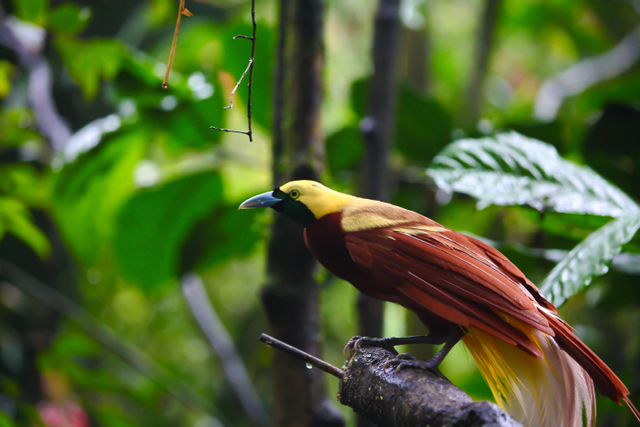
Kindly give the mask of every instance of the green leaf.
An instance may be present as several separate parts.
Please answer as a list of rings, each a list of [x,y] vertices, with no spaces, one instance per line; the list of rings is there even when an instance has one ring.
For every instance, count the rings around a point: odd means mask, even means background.
[[[146,133],[141,131],[132,131],[100,142],[98,146],[79,155],[74,162],[66,165],[54,178],[54,188],[51,202],[56,221],[65,239],[75,254],[87,265],[92,265],[113,234],[115,218],[119,209],[134,190],[133,170],[145,154],[148,142]]]
[[[330,135],[326,140],[326,156],[329,169],[333,174],[356,167],[362,159],[364,152],[363,142],[359,131],[355,128],[346,127]]]
[[[615,256],[621,251],[621,247],[631,239],[640,226],[640,214],[636,213],[611,222],[593,233],[571,251],[567,255],[549,274],[540,287],[541,292],[555,305],[559,307],[569,298],[591,283],[593,278],[604,274],[609,270],[609,265]]]
[[[398,100],[396,145],[401,154],[412,163],[428,164],[439,151],[450,141],[453,128],[449,115],[435,99],[429,98],[403,85],[400,91]]]
[[[8,197],[0,197],[0,229],[13,234],[34,250],[40,257],[45,258],[50,254],[51,248],[48,240],[44,233],[33,223],[30,211],[22,202],[16,199]]]
[[[51,30],[59,34],[71,35],[75,35],[83,31],[89,22],[91,17],[91,12],[89,8],[69,3],[66,3],[59,6],[52,11],[49,18],[49,22]]]
[[[221,179],[217,172],[210,171],[181,178],[158,187],[141,191],[129,200],[120,211],[114,243],[115,253],[123,274],[145,288],[152,289],[177,277],[180,272],[180,250],[197,223],[208,216],[221,203],[223,189]]]
[[[244,199],[216,208],[193,229],[189,238],[183,246],[180,275],[189,271],[206,269],[230,260],[251,254],[263,233],[265,227],[258,219],[262,217],[259,209],[238,211],[238,207]]]
[[[9,415],[4,412],[0,411],[0,427],[15,427],[16,425],[14,421]]]
[[[10,79],[13,72],[13,65],[8,61],[0,60],[0,99],[5,98],[10,93],[11,89],[11,83]]]
[[[490,138],[460,140],[447,146],[434,160],[434,164],[427,171],[439,187],[449,191],[468,194],[478,199],[480,208],[493,204],[500,205],[528,205],[540,210],[553,210],[557,212],[589,214],[616,217],[620,217],[638,212],[638,207],[628,196],[587,167],[578,165],[560,157],[553,146],[510,132]]]
[[[86,99],[93,99],[98,94],[100,82],[103,78],[109,80],[114,78],[120,70],[126,51],[125,47],[118,41],[113,39],[94,39],[87,41],[83,41],[65,37],[59,37],[54,44],[61,56],[71,76],[80,86]]]
[[[44,145],[42,137],[36,132],[32,131],[29,127],[34,120],[31,110],[15,107],[5,109],[0,110],[0,145],[15,146],[19,146],[28,141],[33,141],[37,144]]]
[[[20,20],[33,23],[42,26],[46,25],[47,13],[49,9],[49,0],[14,0],[15,12],[17,16]]]

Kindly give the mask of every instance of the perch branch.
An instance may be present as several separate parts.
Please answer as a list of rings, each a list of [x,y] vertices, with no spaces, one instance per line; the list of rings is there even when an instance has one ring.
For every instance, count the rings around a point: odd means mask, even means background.
[[[344,378],[345,372],[338,368],[316,357],[283,342],[263,333],[260,337],[260,341],[268,345],[284,352],[292,356],[302,360],[319,369],[334,376],[339,379]]]
[[[459,388],[454,385],[439,372],[414,369],[406,369],[399,372],[392,368],[385,368],[385,364],[396,356],[389,351],[378,347],[361,347],[346,364],[345,377],[340,381],[338,399],[342,404],[352,407],[356,413],[363,415],[381,427],[398,426],[423,426],[436,425],[440,426],[475,427],[485,426],[498,427],[522,427],[495,404],[485,401],[475,402]]]
[[[244,134],[248,136],[251,143],[253,140],[251,110],[253,73],[255,58],[256,35],[257,25],[255,15],[255,0],[252,0],[251,9],[252,23],[253,31],[252,36],[238,35],[233,37],[234,42],[238,38],[248,39],[252,41],[252,46],[251,57],[248,65],[233,89],[230,96],[230,104],[222,109],[233,109],[233,99],[237,90],[247,73],[249,73],[248,92],[248,104],[247,108],[248,130],[244,131],[221,128],[211,126],[210,129],[226,132]]]
[[[189,17],[194,15],[184,7],[185,3],[185,0],[180,0],[179,8],[176,26],[173,40],[169,58],[165,75],[162,85],[162,89],[167,89],[169,76],[175,52],[181,19],[182,15],[189,16]]]
[[[345,364],[343,371],[307,353],[263,333],[259,339],[266,344],[304,361],[340,379],[338,397],[339,402],[352,408],[355,412],[373,422],[379,427],[405,426],[430,426],[428,425],[467,427],[522,427],[496,405],[485,401],[475,402],[465,393],[453,384],[438,371],[429,371],[416,369],[396,370],[385,365],[397,356],[388,350],[378,347],[360,347]]]

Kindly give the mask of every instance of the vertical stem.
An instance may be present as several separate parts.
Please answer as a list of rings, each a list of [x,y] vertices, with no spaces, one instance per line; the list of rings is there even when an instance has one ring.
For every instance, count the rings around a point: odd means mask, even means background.
[[[465,124],[469,126],[474,126],[480,117],[481,92],[488,68],[490,56],[492,51],[496,24],[503,0],[486,0],[485,7],[476,46],[474,62],[467,94],[466,109],[465,117],[463,119]]]
[[[389,200],[389,184],[390,178],[388,156],[390,149],[397,92],[397,54],[399,50],[400,27],[399,14],[400,0],[380,0],[375,19],[373,51],[374,72],[370,84],[368,106],[368,115],[361,121],[360,126],[365,145],[365,158],[363,195],[368,198],[383,200]],[[381,336],[383,324],[383,302],[360,294],[358,301],[358,334],[365,336]],[[359,418],[358,426],[373,425],[363,418]]]
[[[368,104],[368,114],[361,122],[360,127],[365,143],[364,197],[382,200],[389,200],[389,175],[388,154],[390,149],[397,91],[397,55],[399,48],[400,25],[399,16],[400,0],[380,0],[375,19],[373,50],[374,73],[371,80]]]
[[[228,381],[246,413],[252,425],[258,427],[269,427],[269,419],[245,366],[235,347],[233,340],[212,305],[200,276],[195,273],[187,273],[181,279],[181,286],[187,302],[195,318],[208,340],[213,350],[219,357],[224,371]]]
[[[280,37],[274,86],[274,182],[277,186],[290,179],[318,179],[323,162],[323,143],[320,125],[320,114],[324,58],[323,27],[324,0],[280,0]],[[320,353],[319,312],[319,287],[312,277],[318,264],[305,246],[302,227],[282,216],[278,216],[274,224],[268,250],[268,272],[269,282],[261,294],[273,336],[317,357]],[[344,420],[327,398],[323,373],[316,369],[307,369],[305,363],[280,352],[275,352],[273,364],[274,407],[274,425],[285,427],[322,426],[344,426]]]
[[[252,0],[251,12],[252,22],[253,31],[251,41],[252,39],[252,49],[250,63],[249,79],[248,88],[248,104],[247,108],[248,124],[248,136],[251,143],[253,141],[251,113],[253,73],[254,69],[255,61],[256,37],[257,27],[255,12],[255,0]]]

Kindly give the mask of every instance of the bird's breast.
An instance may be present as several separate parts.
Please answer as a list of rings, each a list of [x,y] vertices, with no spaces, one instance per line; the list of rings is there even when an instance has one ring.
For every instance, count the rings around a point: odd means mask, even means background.
[[[342,279],[353,283],[356,278],[354,276],[358,274],[358,270],[349,253],[345,244],[345,234],[341,226],[342,212],[329,214],[324,216],[305,229],[305,242],[307,246],[322,265],[334,274]]]

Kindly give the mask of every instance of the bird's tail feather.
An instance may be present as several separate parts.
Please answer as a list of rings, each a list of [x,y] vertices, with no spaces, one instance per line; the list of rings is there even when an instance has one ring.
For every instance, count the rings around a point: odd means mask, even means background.
[[[491,389],[497,403],[523,425],[533,427],[582,427],[585,412],[588,427],[595,426],[596,411],[594,386],[593,382],[585,370],[550,337],[525,325],[517,325],[538,346],[545,358],[536,358],[505,342],[475,328],[470,327],[463,340],[476,362],[481,372]]]

